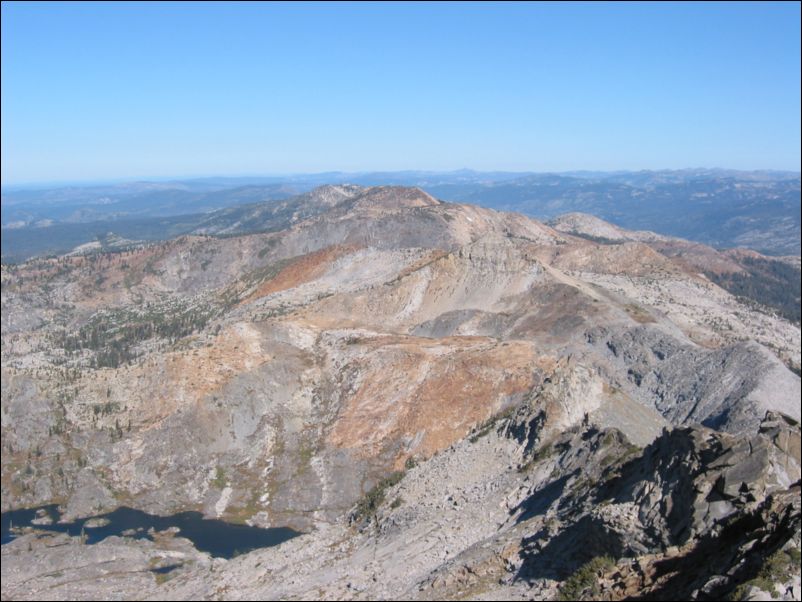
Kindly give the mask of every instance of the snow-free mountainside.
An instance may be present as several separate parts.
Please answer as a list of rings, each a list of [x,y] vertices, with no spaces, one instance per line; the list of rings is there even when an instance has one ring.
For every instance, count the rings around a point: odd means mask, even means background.
[[[770,257],[742,249],[725,251],[648,231],[630,231],[583,213],[563,215],[546,224],[520,214],[441,201],[416,187],[335,185],[278,200],[207,213],[189,235],[105,252],[92,244],[61,256],[2,266],[2,511],[58,503],[64,520],[99,515],[123,505],[164,515],[192,509],[231,522],[298,529],[302,536],[224,560],[199,551],[175,529],[142,539],[114,536],[89,546],[82,537],[23,528],[2,550],[2,599],[719,599],[800,598],[800,384],[799,257]]]

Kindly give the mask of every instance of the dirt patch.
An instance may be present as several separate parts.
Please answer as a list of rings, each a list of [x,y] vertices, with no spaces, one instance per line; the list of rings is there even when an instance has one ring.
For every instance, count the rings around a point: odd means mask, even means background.
[[[335,245],[300,257],[290,262],[287,266],[280,270],[277,275],[261,285],[241,304],[248,304],[262,297],[281,291],[293,288],[322,276],[330,265],[339,258],[360,249],[355,245]]]
[[[361,455],[371,457],[400,444],[396,463],[411,453],[429,456],[464,436],[472,426],[483,421],[533,388],[540,380],[542,372],[533,345],[523,342],[497,343],[478,337],[431,340],[412,337],[384,337],[367,341],[362,346],[366,353],[346,368],[359,374],[357,390],[347,399],[327,442],[336,447],[355,449]]]

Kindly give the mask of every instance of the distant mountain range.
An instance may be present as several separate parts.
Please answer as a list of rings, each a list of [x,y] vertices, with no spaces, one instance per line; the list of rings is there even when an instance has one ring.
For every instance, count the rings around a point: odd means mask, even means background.
[[[440,200],[468,203],[545,219],[576,211],[592,214],[627,229],[648,230],[701,242],[717,248],[747,247],[772,255],[800,255],[800,174],[787,172],[692,169],[669,171],[533,173],[456,171],[443,173],[416,171],[361,173],[327,173],[281,177],[207,178],[168,182],[141,182],[96,186],[77,186],[47,189],[7,189],[2,193],[3,261],[17,262],[36,255],[64,253],[79,245],[100,239],[111,233],[128,240],[159,240],[209,227],[218,218],[237,222],[237,211],[253,212],[252,204],[282,201],[325,184],[418,186]],[[247,219],[249,231],[268,230],[277,226]]]

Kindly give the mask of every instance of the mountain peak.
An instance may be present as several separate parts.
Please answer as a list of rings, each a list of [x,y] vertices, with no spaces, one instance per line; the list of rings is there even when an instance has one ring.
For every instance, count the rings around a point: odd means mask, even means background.
[[[571,212],[559,216],[549,221],[548,225],[561,232],[586,237],[603,239],[616,242],[633,241],[647,242],[658,241],[669,241],[672,237],[666,237],[650,231],[635,231],[622,228],[593,215],[581,212]]]
[[[302,196],[308,200],[320,202],[325,205],[333,206],[343,201],[357,196],[364,191],[364,188],[356,185],[341,184],[339,185],[327,185],[319,186]]]
[[[391,209],[435,206],[442,203],[418,187],[390,186],[377,186],[375,187],[367,188],[357,201],[356,206],[362,208],[380,208]]]

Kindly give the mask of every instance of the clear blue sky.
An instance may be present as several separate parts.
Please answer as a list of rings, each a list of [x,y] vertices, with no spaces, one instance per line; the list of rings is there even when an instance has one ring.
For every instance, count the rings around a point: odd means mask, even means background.
[[[800,4],[708,4],[353,4],[157,3],[135,4],[2,2],[2,183],[202,175],[271,174],[292,172],[470,168],[541,171],[702,167],[800,169]]]

